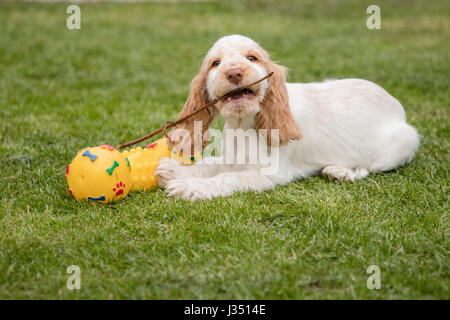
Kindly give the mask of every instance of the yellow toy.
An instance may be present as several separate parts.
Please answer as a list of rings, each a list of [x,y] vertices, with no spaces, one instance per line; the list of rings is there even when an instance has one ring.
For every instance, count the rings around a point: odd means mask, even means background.
[[[132,169],[131,172],[131,182],[133,190],[148,190],[157,186],[157,179],[154,173],[161,158],[166,157],[171,157],[171,152],[166,143],[166,138],[162,138],[144,148],[138,147],[134,149],[123,151],[123,155],[127,157],[130,163]]]
[[[197,161],[196,159],[200,159],[200,156],[192,157],[188,159],[170,149],[167,144],[167,139],[164,137],[148,145],[144,148],[140,147],[133,149],[123,151],[123,155],[127,157],[130,163],[132,169],[131,172],[131,180],[132,190],[148,190],[157,186],[157,179],[154,173],[161,159],[165,157],[172,158],[182,164],[191,164]]]
[[[106,203],[124,198],[129,192],[131,188],[130,179],[130,175],[131,169],[130,164],[124,155],[111,146],[107,145],[102,145],[98,147],[85,148],[78,152],[72,163],[67,166],[66,173],[66,177],[69,187],[69,191],[76,200],[87,200],[97,202]]]
[[[182,164],[192,164],[202,157],[199,155],[189,158],[170,149],[167,144],[167,139],[164,137],[148,145],[145,148],[139,147],[130,150],[126,150],[121,153],[113,147],[109,145],[102,145],[98,147],[90,148],[85,148],[78,152],[71,164],[67,166],[66,173],[66,177],[69,187],[69,191],[76,200],[87,200],[95,202],[106,203],[119,200],[123,198],[128,194],[130,190],[148,190],[156,187],[157,183],[155,172],[160,160],[165,157],[172,158]]]

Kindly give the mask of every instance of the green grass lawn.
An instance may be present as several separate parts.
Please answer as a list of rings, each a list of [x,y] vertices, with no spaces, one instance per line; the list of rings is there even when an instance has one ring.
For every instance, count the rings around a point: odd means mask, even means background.
[[[0,11],[0,299],[14,298],[189,299],[407,299],[450,298],[449,215],[449,148],[450,2],[444,1],[370,1],[381,6],[382,30],[367,30],[366,25],[368,2],[362,1],[310,1],[282,2],[137,3],[81,4],[81,30],[66,29],[66,4],[1,2]],[[191,202],[170,198],[161,190],[133,193],[119,203],[97,206],[73,200],[67,191],[65,168],[79,149],[104,143],[117,145],[157,129],[168,119],[175,119],[188,94],[190,81],[197,72],[203,55],[220,36],[239,33],[252,37],[271,52],[275,60],[289,68],[291,82],[309,82],[332,78],[358,77],[375,81],[400,100],[405,107],[409,123],[417,127],[423,138],[418,154],[410,165],[388,173],[375,174],[353,184],[334,182],[318,177],[300,181],[263,193],[240,193],[228,198]],[[66,289],[68,265],[78,265],[81,269],[81,290]],[[367,267],[374,264],[381,268],[381,290],[367,289]]]

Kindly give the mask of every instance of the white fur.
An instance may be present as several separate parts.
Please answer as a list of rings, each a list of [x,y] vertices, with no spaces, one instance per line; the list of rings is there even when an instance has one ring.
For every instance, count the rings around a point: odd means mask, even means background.
[[[237,191],[262,191],[303,178],[320,174],[340,180],[352,181],[366,177],[370,172],[387,171],[406,164],[412,160],[418,148],[420,139],[415,128],[407,124],[404,110],[401,104],[381,87],[369,81],[358,79],[343,79],[310,84],[286,83],[291,111],[301,130],[303,137],[279,148],[279,169],[275,175],[261,175],[261,165],[224,165],[222,157],[209,157],[192,166],[182,166],[170,159],[162,159],[156,172],[160,186],[164,187],[171,196],[192,200],[228,196]],[[217,43],[225,47],[229,57],[227,62],[235,67],[243,58],[234,52],[236,42],[252,45],[252,40],[241,36],[230,36],[220,39]],[[246,129],[256,127],[253,119],[259,108],[249,108],[249,113],[238,117],[227,117],[225,128]],[[208,79],[208,90],[210,94],[218,88],[213,74]],[[267,87],[266,81],[260,88],[260,94],[264,94]],[[226,110],[226,106],[221,106],[222,110]],[[255,103],[260,103],[260,96]],[[258,75],[261,69],[256,69]],[[227,115],[227,111],[220,114]]]

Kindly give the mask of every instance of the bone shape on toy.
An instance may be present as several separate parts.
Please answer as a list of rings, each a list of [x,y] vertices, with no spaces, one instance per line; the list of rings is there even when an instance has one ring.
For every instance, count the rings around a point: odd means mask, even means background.
[[[97,158],[98,156],[97,155],[93,155],[89,150],[87,150],[81,155],[89,157],[92,162],[94,162]]]
[[[119,166],[119,164],[115,159],[113,165],[111,168],[105,170],[107,171],[109,175],[112,175],[115,168]]]

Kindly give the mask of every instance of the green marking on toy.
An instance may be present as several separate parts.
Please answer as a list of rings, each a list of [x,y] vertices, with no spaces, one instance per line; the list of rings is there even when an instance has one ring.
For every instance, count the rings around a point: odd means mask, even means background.
[[[111,175],[112,175],[113,172],[115,168],[119,166],[119,164],[115,159],[113,165],[111,168],[110,168],[106,170],[110,176]]]
[[[131,171],[131,165],[128,158],[127,157],[125,158],[128,165]]]
[[[191,161],[195,163],[196,161],[194,156],[193,155],[190,159]]]

